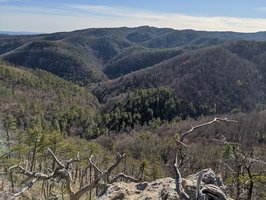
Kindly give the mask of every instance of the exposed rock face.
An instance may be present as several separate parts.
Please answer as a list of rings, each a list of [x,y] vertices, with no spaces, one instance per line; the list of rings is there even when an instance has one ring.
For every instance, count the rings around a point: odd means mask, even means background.
[[[143,183],[128,183],[120,182],[114,183],[108,186],[106,190],[98,199],[99,200],[152,200],[179,200],[180,198],[176,191],[175,179],[171,178],[162,178],[164,179],[159,179],[149,183],[145,182]],[[218,200],[224,200],[224,199],[228,200],[231,199],[227,197],[223,192],[226,187],[223,183],[220,177],[215,175],[211,169],[208,169],[208,173],[205,174],[203,178],[202,183],[200,188],[202,192],[210,192],[215,194],[216,191],[222,191],[213,199]],[[196,199],[196,190],[197,180],[199,173],[188,176],[186,179],[183,179],[182,184],[186,192],[192,199]]]
[[[108,199],[113,200],[121,200],[119,199],[130,200],[136,199],[145,200],[155,199],[170,200],[177,200],[180,198],[175,190],[175,180],[171,178],[164,178],[148,183],[147,182],[141,183],[130,183],[118,182],[108,186],[107,190],[106,191],[102,196],[97,199],[100,200],[104,200]]]

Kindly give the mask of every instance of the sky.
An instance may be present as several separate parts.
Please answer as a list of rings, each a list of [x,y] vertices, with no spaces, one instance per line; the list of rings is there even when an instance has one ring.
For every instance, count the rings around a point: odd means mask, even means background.
[[[109,27],[134,27],[148,25],[163,28],[173,28],[179,30],[188,29],[214,31],[256,32],[261,31],[266,31],[266,0],[74,0],[0,0],[0,31],[20,31],[44,33],[67,31],[90,28]]]

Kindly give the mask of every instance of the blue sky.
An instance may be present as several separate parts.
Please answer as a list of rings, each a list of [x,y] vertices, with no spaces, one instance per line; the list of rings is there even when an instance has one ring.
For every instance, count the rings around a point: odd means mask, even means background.
[[[251,32],[266,31],[266,0],[170,0],[77,0],[20,0],[0,0],[0,31],[18,31],[41,32],[47,32],[68,31],[96,27],[117,27],[124,26],[133,27],[145,25],[160,27],[168,27],[176,29],[191,29],[200,30],[223,31]]]

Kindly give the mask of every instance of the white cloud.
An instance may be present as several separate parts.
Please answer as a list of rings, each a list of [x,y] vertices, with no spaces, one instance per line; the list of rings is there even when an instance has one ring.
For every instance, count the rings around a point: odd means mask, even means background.
[[[217,17],[211,17],[193,16],[176,13],[169,13],[155,12],[135,9],[124,7],[116,7],[96,5],[75,5],[71,4],[55,8],[27,7],[18,7],[12,6],[0,7],[0,24],[1,30],[18,31],[52,32],[59,31],[67,31],[95,27],[116,27],[125,26],[132,27],[144,25],[147,25],[159,27],[168,27],[176,29],[191,29],[200,30],[223,31],[253,32],[260,31],[265,31],[266,25],[266,19],[258,18],[255,19],[249,18]]]

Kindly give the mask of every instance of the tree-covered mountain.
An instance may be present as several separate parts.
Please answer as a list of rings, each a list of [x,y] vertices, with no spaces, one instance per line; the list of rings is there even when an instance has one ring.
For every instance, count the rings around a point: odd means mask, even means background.
[[[150,67],[165,60],[169,59],[183,53],[184,51],[185,50],[169,49],[148,49],[144,48],[146,49],[139,49],[139,50],[124,56],[119,57],[121,58],[116,58],[111,61],[107,63],[103,71],[110,78],[116,78],[135,71],[148,67]]]
[[[78,83],[82,85],[86,84],[90,82],[96,82],[105,79],[105,75],[97,68],[101,65],[99,60],[91,54],[84,52],[87,50],[80,48],[78,48],[63,42],[39,40],[37,41],[29,42],[19,47],[14,50],[1,55],[4,60],[14,64],[20,66],[37,69],[42,69],[48,71],[57,75],[67,80]]]
[[[250,33],[218,32],[211,32],[187,30],[177,30],[165,28],[159,28],[144,26],[135,28],[108,28],[88,29],[70,32],[65,32],[48,34],[16,36],[0,35],[0,58],[16,65],[32,68],[44,69],[57,75],[67,80],[83,85],[99,82],[107,79],[106,76],[110,78],[115,78],[143,68],[149,67],[162,61],[170,58],[185,51],[189,51],[192,49],[215,45],[223,44],[230,41],[243,40],[266,41],[266,32]]]
[[[147,26],[134,28],[101,28],[49,34],[16,36],[0,35],[0,165],[2,186],[13,192],[27,185],[33,198],[55,198],[54,194],[67,200],[66,193],[73,194],[74,190],[83,189],[86,183],[93,183],[92,189],[84,195],[84,199],[92,199],[102,192],[103,185],[100,181],[110,169],[117,167],[112,174],[123,172],[133,177],[143,176],[143,181],[149,181],[163,177],[174,176],[174,172],[168,168],[178,154],[180,172],[185,175],[210,167],[221,174],[228,188],[227,192],[235,199],[247,199],[248,191],[253,190],[253,199],[265,199],[265,187],[266,177],[265,173],[266,89],[266,32],[252,33],[210,32],[187,30],[179,31],[171,29],[161,29]],[[115,160],[116,152],[120,152],[117,157],[120,161]],[[110,179],[106,177],[104,184]],[[124,161],[117,165],[124,157]],[[184,133],[188,133],[184,139]],[[28,174],[30,178],[25,179]]]
[[[222,113],[242,111],[249,111],[263,108],[265,103],[265,60],[266,36],[265,32],[252,33],[214,32],[166,29],[145,26],[134,28],[99,28],[49,34],[13,36],[0,35],[0,59],[19,67],[48,71],[68,81],[90,88],[100,103],[105,104],[99,112],[103,114],[97,123],[109,127],[109,123],[104,112],[109,112],[115,116],[123,121],[129,121],[129,126],[133,127],[135,123],[140,124],[148,123],[152,119],[170,120],[178,118],[195,117],[217,113]],[[164,117],[153,113],[158,112],[154,106],[155,98],[149,98],[145,95],[155,96],[167,104],[168,99],[164,97],[164,90],[169,91],[177,103],[174,116]],[[127,104],[135,101],[134,96],[148,100],[144,110],[136,103],[129,108]],[[141,115],[141,120],[137,119],[132,123],[133,116]],[[154,114],[151,118],[147,117],[147,111]],[[126,120],[125,113],[129,116]]]
[[[265,80],[265,71],[263,61],[257,62],[256,58],[264,55],[263,47],[266,48],[266,43],[258,42],[238,42],[219,46],[202,48],[179,55],[148,68],[140,70],[116,79],[107,81],[97,86],[94,90],[97,97],[104,102],[113,97],[120,95],[129,91],[134,91],[139,89],[165,87],[172,88],[178,99],[192,103],[197,111],[203,110],[197,114],[211,114],[205,110],[225,113],[238,110],[245,111],[251,110],[260,104],[265,104],[264,98],[266,90],[264,86]],[[244,56],[245,51],[250,51],[255,55],[253,59]],[[245,45],[253,46],[254,49],[246,50],[241,46]],[[260,48],[259,54],[255,52],[256,48]],[[239,46],[239,50],[235,49]]]
[[[99,105],[97,99],[86,89],[58,77],[43,70],[33,70],[18,68],[8,65],[4,63],[0,63],[0,101],[1,105],[0,110],[0,119],[4,121],[10,118],[12,118],[18,129],[22,130],[37,127],[53,130],[56,129],[66,135],[79,135],[85,137],[92,135],[93,127],[95,127],[96,115],[98,113]]]

